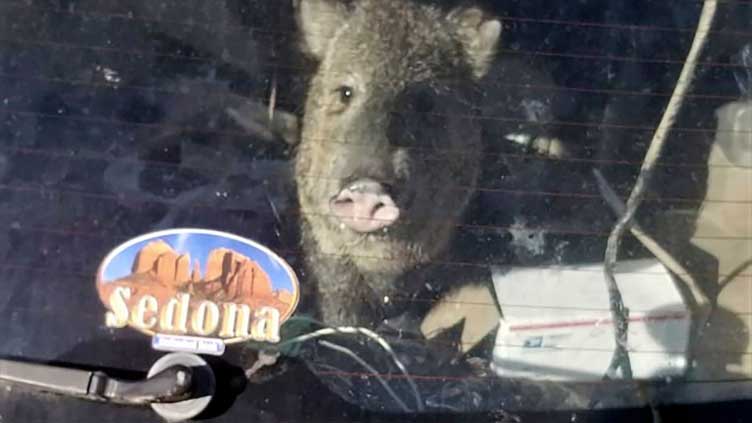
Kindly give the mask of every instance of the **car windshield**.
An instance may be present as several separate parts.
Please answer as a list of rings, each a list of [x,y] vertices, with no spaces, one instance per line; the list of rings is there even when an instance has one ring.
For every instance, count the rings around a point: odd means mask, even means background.
[[[612,421],[654,420],[670,409],[752,400],[752,342],[749,336],[752,314],[752,4],[746,1],[574,2],[468,0],[0,0],[0,386],[0,421],[105,420],[222,418],[288,422],[456,418],[522,421],[529,415]]]

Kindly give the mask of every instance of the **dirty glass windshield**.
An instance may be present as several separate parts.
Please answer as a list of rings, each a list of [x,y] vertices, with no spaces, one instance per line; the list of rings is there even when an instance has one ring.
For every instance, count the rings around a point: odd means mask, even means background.
[[[671,412],[698,419],[707,410],[735,417],[752,397],[750,346],[752,231],[752,5],[744,1],[590,2],[407,0],[0,0],[0,386],[0,421],[85,420],[260,418],[272,422],[458,418],[524,422],[528,417],[615,421],[659,419]]]

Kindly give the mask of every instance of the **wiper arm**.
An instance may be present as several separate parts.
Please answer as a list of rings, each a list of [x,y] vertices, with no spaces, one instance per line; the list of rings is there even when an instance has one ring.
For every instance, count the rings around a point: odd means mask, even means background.
[[[84,399],[126,405],[151,405],[156,412],[170,421],[186,420],[195,417],[209,405],[214,389],[214,374],[204,360],[194,354],[168,354],[153,365],[146,379],[132,381],[114,378],[101,371],[94,371],[58,366],[0,359],[0,380],[21,384],[47,392],[72,396]]]
[[[182,401],[190,397],[192,385],[192,369],[185,366],[173,366],[152,377],[139,381],[126,381],[111,377],[100,371],[89,371],[63,367],[6,360],[0,360],[0,379],[35,387],[50,392],[115,403],[137,405],[153,403],[166,403]]]

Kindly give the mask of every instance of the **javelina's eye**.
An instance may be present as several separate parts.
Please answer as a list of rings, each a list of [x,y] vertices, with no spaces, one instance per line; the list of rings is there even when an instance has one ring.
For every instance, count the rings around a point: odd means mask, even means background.
[[[355,91],[351,88],[353,87],[345,86],[341,86],[336,90],[339,96],[339,100],[342,104],[346,105],[349,104],[352,99],[354,92]]]

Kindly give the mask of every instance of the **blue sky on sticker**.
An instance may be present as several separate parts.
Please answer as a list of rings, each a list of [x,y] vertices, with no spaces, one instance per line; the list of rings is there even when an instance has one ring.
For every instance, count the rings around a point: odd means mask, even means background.
[[[129,246],[112,259],[103,270],[103,279],[106,283],[129,275],[136,255],[146,244],[160,239],[166,242],[179,254],[189,254],[191,258],[191,269],[197,258],[199,261],[202,275],[206,274],[206,261],[210,252],[218,248],[226,248],[231,249],[249,258],[259,264],[262,269],[268,274],[275,290],[286,289],[292,292],[293,284],[285,267],[275,259],[262,250],[240,241],[212,234],[183,232],[150,238]]]

